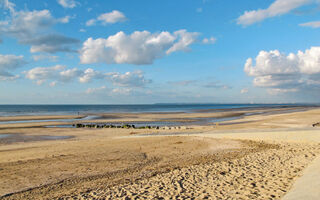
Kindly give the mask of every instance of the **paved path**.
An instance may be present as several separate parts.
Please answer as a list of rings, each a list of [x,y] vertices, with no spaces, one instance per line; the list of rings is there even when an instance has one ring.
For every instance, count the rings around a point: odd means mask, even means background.
[[[319,156],[306,168],[302,176],[299,178],[297,180],[294,184],[291,190],[284,196],[283,200],[319,200],[320,198],[320,156]]]

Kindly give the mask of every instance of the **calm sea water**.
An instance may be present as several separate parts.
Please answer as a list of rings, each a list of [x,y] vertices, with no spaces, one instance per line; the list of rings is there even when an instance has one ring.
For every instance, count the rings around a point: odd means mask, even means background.
[[[146,105],[0,105],[0,116],[30,115],[56,115],[81,114],[108,113],[116,112],[114,113],[125,112],[133,113],[146,112],[192,112],[197,110],[216,109],[225,109],[244,108],[267,107],[273,107],[296,106],[301,106],[301,104],[150,104]]]

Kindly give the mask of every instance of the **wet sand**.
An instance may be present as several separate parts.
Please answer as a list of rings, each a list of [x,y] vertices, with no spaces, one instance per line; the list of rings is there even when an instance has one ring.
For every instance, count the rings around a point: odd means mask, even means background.
[[[217,124],[197,125],[190,125],[191,129],[183,130],[147,130],[125,129],[48,128],[38,127],[39,123],[31,123],[3,125],[0,134],[16,134],[16,138],[25,137],[41,138],[43,136],[73,136],[69,139],[26,141],[17,140],[9,143],[0,143],[0,182],[5,184],[0,185],[0,199],[164,199],[181,199],[189,197],[197,199],[281,199],[291,188],[297,178],[303,174],[303,170],[320,154],[320,128],[311,125],[320,121],[320,109],[313,109],[305,111],[284,113],[271,109],[268,115],[264,113],[253,115],[244,116],[240,119]],[[239,115],[238,111],[215,113],[178,113],[118,114],[116,119],[106,119],[110,121],[172,119],[187,120],[194,118]],[[104,121],[101,119],[92,121]],[[240,111],[242,116],[244,111]]]

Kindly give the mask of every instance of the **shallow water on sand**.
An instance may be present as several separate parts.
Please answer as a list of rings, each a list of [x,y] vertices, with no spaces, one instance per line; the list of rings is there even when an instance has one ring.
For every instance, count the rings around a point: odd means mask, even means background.
[[[0,134],[0,139],[3,138],[10,137],[10,134]]]
[[[53,119],[37,120],[20,120],[4,121],[0,121],[0,124],[9,124],[24,123],[28,123],[45,122],[71,122],[81,120],[90,120],[101,119],[101,117],[100,116],[90,115],[82,118],[65,119]]]

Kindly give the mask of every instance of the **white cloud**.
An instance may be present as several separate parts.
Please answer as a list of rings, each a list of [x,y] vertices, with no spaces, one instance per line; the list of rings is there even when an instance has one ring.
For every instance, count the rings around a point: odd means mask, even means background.
[[[240,92],[241,94],[245,94],[248,93],[248,89],[246,88],[242,89]]]
[[[264,19],[282,15],[287,13],[297,8],[310,3],[314,1],[312,0],[276,0],[266,9],[261,9],[249,11],[245,11],[243,15],[242,15],[237,19],[237,23],[243,25],[248,26],[246,25],[251,25],[258,22],[263,21]]]
[[[273,89],[268,89],[268,93],[272,95],[276,95],[284,93],[296,92],[299,91],[295,88],[290,89],[286,89],[272,88]]]
[[[62,7],[67,8],[74,8],[76,7],[78,3],[76,1],[72,0],[57,0],[58,4],[60,4]]]
[[[24,11],[16,12],[11,16],[11,20],[7,21],[2,21],[2,23],[0,23],[0,32],[7,35],[19,38],[27,38],[31,37],[36,34],[44,32],[46,30],[56,23],[56,21],[52,16],[49,10],[42,10],[40,11]]]
[[[125,95],[125,96],[128,95],[132,94],[133,90],[132,88],[108,88],[105,86],[100,86],[102,87],[94,88],[88,88],[85,93],[87,94],[96,95],[110,96]]]
[[[58,21],[64,24],[69,23],[71,18],[72,19],[75,17],[73,16],[65,16],[65,17],[58,19]]]
[[[67,23],[71,17],[69,16],[59,19],[55,19],[51,14],[49,10],[36,10],[34,11],[20,11],[18,12],[14,11],[10,16],[7,21],[0,21],[0,35],[5,35],[11,37],[16,38],[20,44],[24,44],[31,45],[31,52],[45,52],[54,53],[60,51],[65,51],[72,52],[70,46],[75,44],[79,42],[78,40],[68,37],[63,36],[55,33],[54,34],[50,34],[52,28],[54,24],[61,23]]]
[[[28,71],[23,72],[26,78],[35,81],[38,85],[50,80],[56,84],[59,82],[67,82],[77,80],[81,83],[87,83],[96,80],[102,80],[110,82],[115,86],[125,87],[130,88],[141,88],[150,83],[151,83],[151,80],[145,78],[143,71],[124,72],[126,73],[112,72],[106,73],[89,68],[85,70],[77,69],[79,68],[66,69],[66,66],[60,65],[49,67],[37,67],[32,69]]]
[[[114,88],[112,91],[112,95],[130,95],[132,91],[132,89],[130,88]]]
[[[0,54],[0,79],[3,80],[12,80],[18,78],[18,76],[14,75],[11,74],[11,72],[27,63],[24,61],[24,57],[20,55],[21,56],[11,55],[4,55]]]
[[[4,55],[0,54],[0,70],[12,70],[17,68],[25,64],[26,62],[24,60],[22,55],[18,56],[14,55]]]
[[[103,24],[111,24],[125,21],[126,19],[125,15],[121,12],[117,10],[113,10],[112,12],[102,14],[99,16],[98,16],[97,20],[102,21]]]
[[[307,74],[315,74],[320,73],[320,47],[312,47],[309,49],[305,50],[305,52],[299,51],[297,55],[297,56],[299,60],[299,67],[301,72]]]
[[[255,60],[255,67],[252,58],[247,59],[244,70],[248,75],[254,77],[253,83],[256,86],[268,88],[272,91],[273,94],[281,92],[295,92],[306,88],[320,90],[320,83],[318,77],[320,77],[320,47],[312,47],[309,49],[305,50],[305,52],[300,51],[296,54],[291,53],[287,55],[281,53],[277,50],[267,52],[262,50],[258,55]]]
[[[47,60],[55,62],[57,61],[59,57],[58,56],[48,55],[42,54],[38,54],[40,55],[34,55],[32,56],[35,62],[36,61]]]
[[[299,24],[299,26],[308,27],[315,28],[319,28],[320,26],[320,21],[313,21],[311,22],[310,22]]]
[[[177,30],[179,31],[175,31],[173,35],[178,39],[178,41],[172,45],[172,47],[167,50],[166,53],[169,54],[176,51],[186,51],[190,50],[189,47],[189,46],[195,42],[196,42],[197,36],[198,38],[199,33],[195,32],[188,32],[185,30]]]
[[[13,74],[5,75],[7,74],[1,75],[1,72],[0,74],[0,81],[13,81],[21,77],[18,75],[11,75]]]
[[[145,79],[145,78],[142,71],[134,71],[132,72],[127,72],[123,74],[121,74],[117,72],[112,73],[108,73],[106,74],[106,78],[111,81],[114,85],[125,87],[142,87],[149,83],[151,83],[151,80]]]
[[[26,78],[34,81],[39,85],[49,80],[51,80],[57,84],[57,82],[67,82],[75,80],[77,80],[81,83],[87,83],[95,79],[103,79],[106,77],[105,76],[102,72],[96,71],[90,68],[86,69],[87,70],[82,70],[75,68],[70,69],[66,69],[66,66],[60,65],[55,65],[57,66],[47,67],[37,67],[30,70],[24,72]]]
[[[204,38],[202,41],[203,44],[214,44],[215,43],[217,39],[213,37],[209,37],[211,38]]]
[[[81,77],[79,77],[79,81],[82,83],[86,83],[91,81],[92,80],[97,79],[101,79],[105,78],[104,74],[102,72],[96,71],[90,68],[89,68],[87,69],[83,72],[83,73]]]
[[[245,66],[245,71],[248,75],[253,76],[260,76],[272,74],[287,74],[294,73],[298,72],[298,63],[296,55],[292,53],[288,55],[282,54],[277,50],[276,50],[268,52],[264,51],[260,51],[257,57],[256,58],[256,65],[257,66],[253,67],[253,62],[252,58],[247,59]]]
[[[65,82],[70,81],[78,77],[83,75],[84,74],[83,71],[76,68],[71,68],[73,69],[69,69],[64,71],[59,72],[60,80],[61,80]]]
[[[106,86],[102,86],[98,88],[88,88],[86,91],[87,94],[93,94],[102,92],[106,92],[107,87]]]
[[[122,64],[124,63],[140,65],[147,64],[152,64],[154,60],[162,57],[166,54],[169,54],[176,51],[185,51],[189,50],[189,46],[197,40],[198,33],[188,32],[185,30],[179,30],[172,34],[168,32],[153,33],[153,34],[147,31],[137,31],[128,36],[123,32],[118,32],[117,34],[110,36],[106,39],[102,38],[95,39],[89,38],[83,43],[83,47],[80,51],[80,59],[82,64],[97,63],[113,63]]]
[[[12,13],[16,12],[15,11],[15,7],[16,5],[8,0],[1,0],[0,2],[0,6],[1,5],[6,9],[7,9]]]
[[[91,26],[95,25],[96,21],[95,19],[91,19],[86,22],[86,26]]]
[[[59,72],[60,71],[65,69],[66,67],[67,66],[59,65],[55,65],[57,66],[47,67],[37,67],[30,70],[24,72],[26,78],[27,78],[34,81],[39,85],[40,85],[47,81],[47,80],[56,79],[58,78]]]
[[[117,10],[113,10],[112,12],[106,13],[100,15],[95,19],[91,19],[86,22],[86,26],[91,26],[96,25],[97,22],[101,22],[104,25],[108,24],[112,24],[126,21],[127,19],[125,15],[121,12]]]

